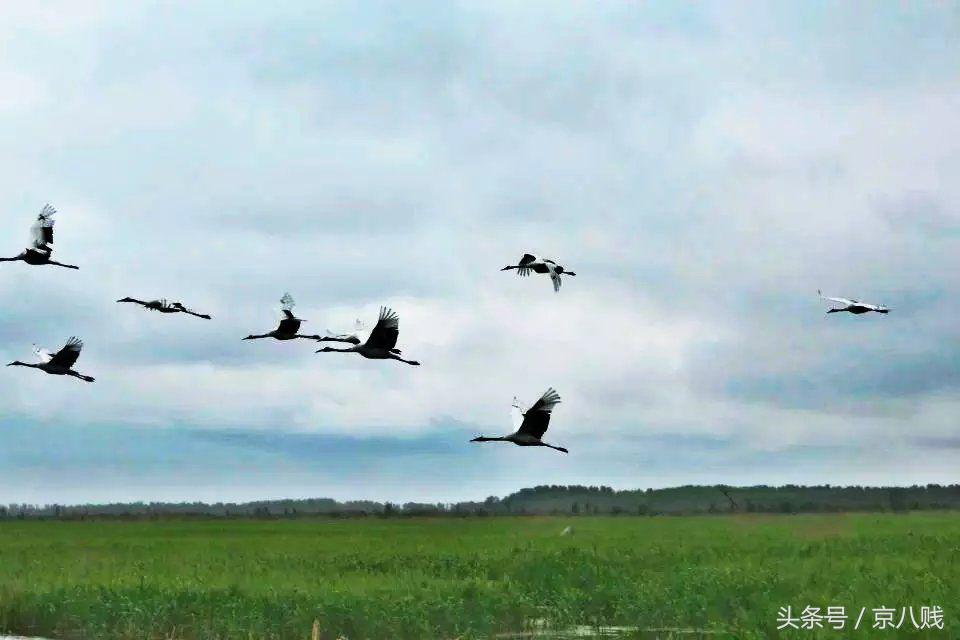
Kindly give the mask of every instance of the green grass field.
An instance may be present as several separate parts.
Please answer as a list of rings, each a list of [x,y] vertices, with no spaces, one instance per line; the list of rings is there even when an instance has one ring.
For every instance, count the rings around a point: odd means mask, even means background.
[[[750,638],[780,637],[776,629],[778,607],[845,605],[854,618],[860,607],[943,606],[946,630],[917,632],[909,622],[898,631],[848,630],[792,631],[783,638],[960,637],[960,515],[945,512],[908,515],[514,518],[464,519],[102,522],[9,521],[0,523],[0,631],[57,638],[124,639],[309,639],[312,622],[319,619],[323,638],[375,639],[484,638],[525,629],[535,619],[556,629],[598,624],[640,627],[631,637],[680,637],[662,628],[713,630],[721,637]],[[572,536],[559,535],[568,524],[575,528]]]

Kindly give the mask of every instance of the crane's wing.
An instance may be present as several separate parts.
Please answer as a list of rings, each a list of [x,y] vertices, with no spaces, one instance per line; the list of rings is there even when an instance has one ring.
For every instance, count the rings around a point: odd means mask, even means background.
[[[365,344],[373,348],[392,349],[395,347],[398,337],[398,315],[390,309],[385,307],[381,307],[379,318],[377,323],[371,332]]]
[[[31,228],[31,242],[32,248],[50,253],[53,249],[49,246],[53,243],[53,230],[54,222],[53,217],[56,211],[51,205],[47,204],[43,208],[36,221]]]
[[[46,363],[50,361],[52,357],[52,354],[48,350],[41,348],[34,344],[33,346],[33,350],[39,361],[43,363]]]
[[[521,400],[515,396],[511,408],[511,414],[514,430],[518,432],[523,422],[523,414],[521,408]]]
[[[70,369],[75,364],[79,356],[83,346],[83,342],[77,337],[71,337],[62,349],[52,356],[49,364]]]
[[[283,334],[295,334],[299,331],[302,321],[299,319],[291,317],[284,317],[279,323],[277,331]]]
[[[303,319],[299,319],[292,313],[296,303],[290,293],[285,293],[281,299],[281,331],[284,331],[283,327],[285,324],[291,326],[296,321],[296,328],[293,329],[294,332],[299,329],[299,326]]]
[[[846,305],[852,305],[857,303],[857,300],[835,297],[824,297],[819,289],[818,294],[822,299]]]
[[[836,302],[840,304],[849,305],[857,304],[857,300],[843,298],[831,297],[825,297],[824,299],[829,301]]]
[[[561,285],[561,279],[560,274],[557,273],[555,268],[556,264],[552,261],[545,261],[546,266],[552,282],[553,286],[555,292],[559,292]]]
[[[30,227],[30,239],[29,246],[38,250],[47,250],[48,248],[43,239],[43,233],[40,224],[36,223]]]
[[[560,401],[560,395],[552,388],[548,388],[538,401],[524,414],[523,420],[520,428],[517,432],[531,435],[539,439],[547,430],[552,410]]]
[[[355,324],[354,331],[352,335],[355,337],[360,338],[361,335],[366,332],[366,328],[365,323],[359,318],[355,320]]]
[[[195,311],[187,307],[180,301],[170,302],[169,305],[165,299],[162,304],[169,306],[171,308],[177,309],[185,313],[197,315],[201,315]]]
[[[538,261],[538,258],[534,255],[529,253],[525,253],[518,263],[517,275],[522,276],[528,276],[530,272],[530,266]]]

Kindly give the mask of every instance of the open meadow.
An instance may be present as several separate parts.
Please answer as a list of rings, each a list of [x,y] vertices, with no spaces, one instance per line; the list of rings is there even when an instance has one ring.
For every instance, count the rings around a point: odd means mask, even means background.
[[[872,616],[858,631],[800,630],[783,634],[785,638],[959,637],[960,555],[960,514],[942,512],[903,514],[663,517],[506,517],[500,518],[115,521],[8,521],[0,523],[0,632],[56,638],[123,639],[309,639],[314,619],[320,621],[321,639],[472,638],[504,637],[534,626],[565,630],[580,625],[638,627],[626,637],[777,637],[777,615],[779,607],[845,606],[851,621],[862,607],[902,607],[936,605],[944,608],[945,631],[916,631],[909,620],[898,630],[872,630]]]

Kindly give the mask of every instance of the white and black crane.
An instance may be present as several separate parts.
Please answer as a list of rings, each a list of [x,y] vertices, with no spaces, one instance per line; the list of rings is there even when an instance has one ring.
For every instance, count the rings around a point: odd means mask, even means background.
[[[532,405],[525,413],[521,413],[516,397],[511,410],[516,431],[503,437],[491,437],[479,436],[471,440],[471,442],[506,441],[519,446],[542,446],[551,448],[564,453],[569,453],[566,448],[544,442],[542,438],[548,427],[553,408],[561,401],[558,393],[552,388],[548,388],[537,402]]]
[[[361,344],[356,344],[352,347],[340,349],[331,347],[327,347],[317,350],[317,353],[337,352],[352,353],[357,353],[368,359],[393,359],[411,365],[420,365],[419,361],[407,360],[400,357],[401,351],[396,348],[399,332],[399,319],[397,314],[389,308],[381,307],[377,324],[375,325],[366,341]]]
[[[343,333],[337,334],[327,330],[327,337],[338,341],[347,342],[355,344],[359,344],[363,341],[360,336],[364,333],[366,327],[360,319],[356,319],[353,331],[349,333]]]
[[[164,314],[182,313],[204,319],[211,319],[210,315],[195,312],[187,308],[180,302],[170,302],[164,299],[145,301],[129,297],[125,297],[116,301],[120,303],[134,303],[143,307],[149,310],[157,311]]]
[[[283,341],[300,338],[320,341],[355,342],[350,338],[324,337],[317,335],[306,335],[298,333],[304,319],[295,317],[292,310],[296,303],[290,293],[285,293],[281,299],[281,309],[282,317],[276,330],[263,334],[254,334],[246,336],[243,340],[270,338]]]
[[[73,369],[79,357],[84,343],[78,337],[71,337],[64,346],[55,355],[34,346],[34,350],[40,361],[36,363],[26,363],[19,361],[14,361],[6,366],[20,366],[38,369],[53,375],[65,375],[75,377],[87,382],[94,382],[95,378],[81,374]]]
[[[824,297],[819,289],[818,294],[821,299],[837,303],[843,305],[842,307],[829,309],[826,313],[848,312],[852,314],[858,315],[870,312],[885,314],[889,313],[890,309],[884,305],[870,304],[854,299],[850,299],[837,297]]]
[[[561,275],[576,276],[575,272],[565,270],[563,266],[559,265],[555,260],[547,258],[541,258],[529,253],[525,253],[516,265],[509,265],[502,268],[501,271],[517,270],[517,274],[524,277],[528,276],[531,271],[542,274],[549,274],[554,288],[555,292],[559,292],[561,285]]]
[[[54,218],[57,210],[47,203],[38,216],[36,222],[31,228],[31,242],[29,247],[15,257],[9,258],[0,258],[0,262],[5,261],[22,261],[31,265],[50,265],[63,267],[71,269],[80,269],[76,266],[51,260],[52,251]]]

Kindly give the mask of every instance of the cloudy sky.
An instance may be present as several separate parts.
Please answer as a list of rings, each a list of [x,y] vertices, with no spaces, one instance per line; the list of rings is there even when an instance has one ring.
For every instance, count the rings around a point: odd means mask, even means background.
[[[604,484],[626,488],[698,483],[956,483],[960,452],[960,13],[953,3],[334,2],[134,3],[68,2],[0,8],[0,255],[20,252],[35,214],[47,200],[58,208],[56,257],[82,266],[77,272],[12,263],[0,265],[0,359],[30,359],[32,342],[56,349],[72,334],[87,342],[77,369],[97,377],[94,385],[23,369],[0,369],[0,502],[184,499],[223,500],[308,496],[442,501],[499,495],[533,484]],[[400,347],[420,368],[338,354],[317,355],[309,343],[241,342],[240,337],[273,329],[279,297],[290,290],[308,330],[343,330],[388,304],[400,313]],[[508,432],[512,396],[531,402],[550,385],[563,395],[547,436],[572,453],[468,443],[470,436]],[[555,256],[577,272],[557,296],[544,278],[521,279],[498,270],[528,250]],[[125,296],[174,298],[215,316],[213,321],[151,313],[113,301]],[[816,289],[893,306],[889,316],[826,315]]]

